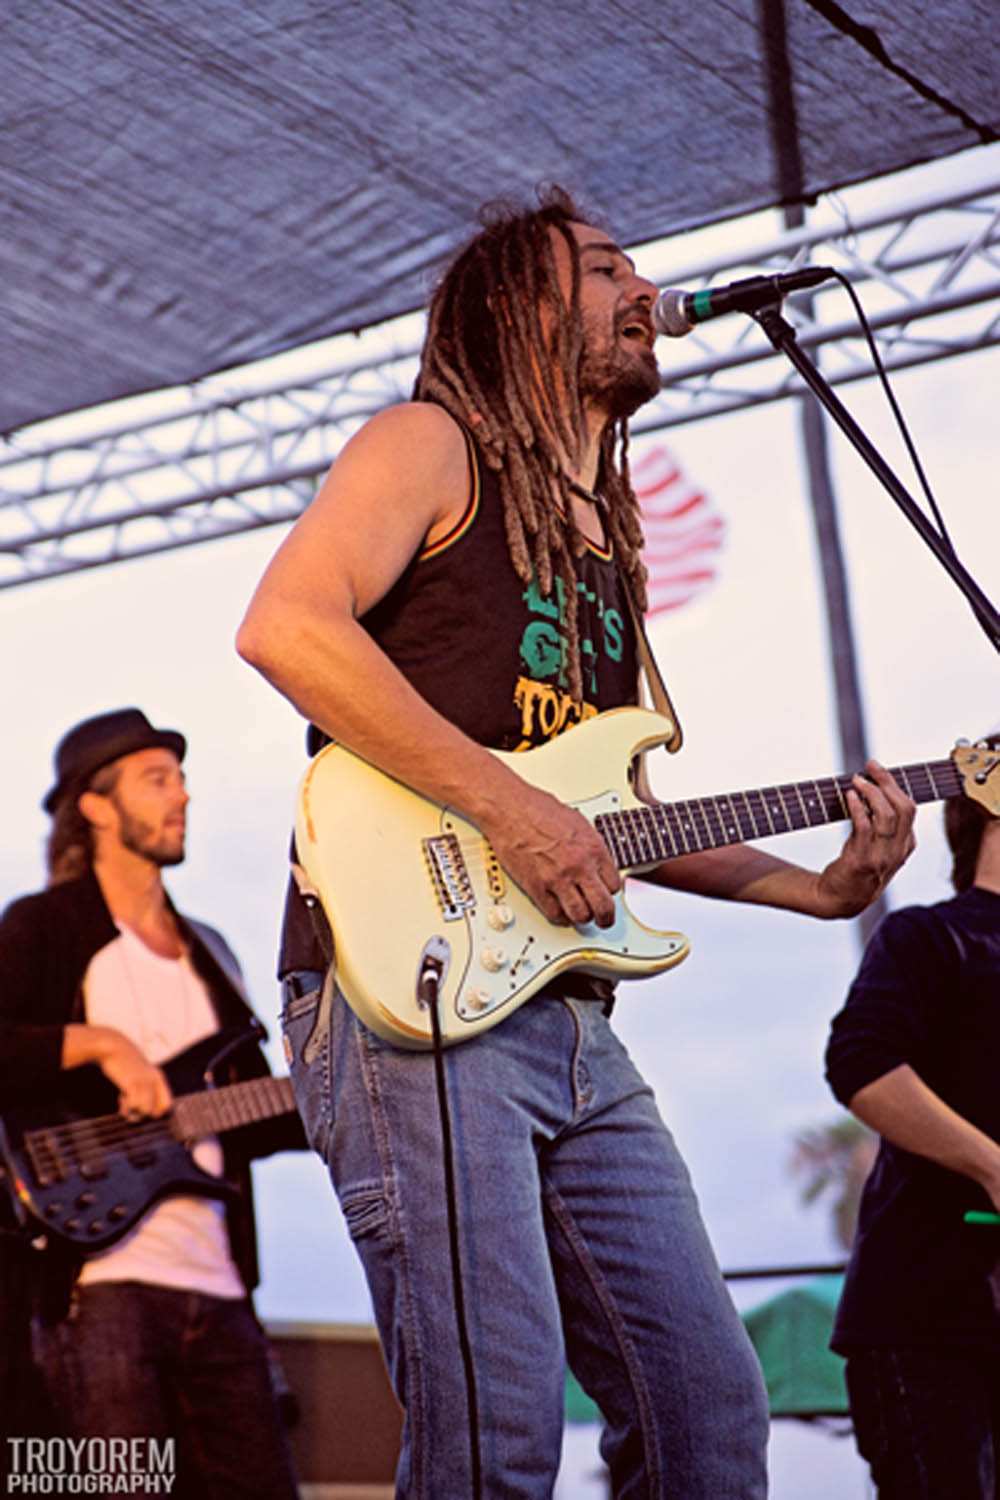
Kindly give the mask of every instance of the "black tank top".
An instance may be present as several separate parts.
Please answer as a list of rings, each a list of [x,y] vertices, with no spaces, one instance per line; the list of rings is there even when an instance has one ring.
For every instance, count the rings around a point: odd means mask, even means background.
[[[637,702],[637,668],[634,627],[618,569],[610,552],[589,543],[576,564],[584,702],[575,703],[567,686],[564,585],[558,579],[549,598],[518,578],[509,557],[498,478],[480,460],[469,434],[470,492],[462,517],[446,535],[420,551],[383,599],[360,622],[422,697],[476,742],[499,750],[520,751],[539,745],[601,711]],[[293,886],[286,909],[280,969],[320,968],[311,923]],[[312,725],[307,746],[312,755],[328,740]]]
[[[466,510],[449,533],[418,553],[387,595],[360,622],[423,698],[478,743],[511,752],[538,745],[597,712],[636,701],[637,677],[634,630],[623,587],[611,553],[589,543],[576,564],[584,703],[574,703],[567,687],[564,584],[558,579],[550,596],[544,599],[535,583],[526,586],[517,576],[509,556],[497,476],[480,462],[474,442],[468,438],[471,478]]]

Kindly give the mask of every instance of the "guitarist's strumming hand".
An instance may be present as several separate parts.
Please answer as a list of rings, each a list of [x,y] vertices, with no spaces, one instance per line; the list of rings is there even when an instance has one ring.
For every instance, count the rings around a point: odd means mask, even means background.
[[[840,855],[820,872],[818,888],[825,916],[852,916],[863,910],[884,888],[913,851],[916,842],[912,827],[917,806],[903,791],[892,776],[875,760],[867,762],[864,775],[856,775],[846,797],[852,823],[852,831]]]
[[[171,1091],[163,1071],[149,1062],[136,1045],[122,1033],[111,1027],[96,1028],[106,1034],[99,1041],[99,1048],[94,1059],[112,1084],[119,1090],[119,1111],[127,1120],[162,1116],[170,1109],[172,1102]]]
[[[603,840],[584,816],[545,791],[519,780],[514,794],[486,818],[480,818],[480,828],[490,842],[503,867],[549,920],[558,925],[582,925],[593,921],[603,928],[612,925],[615,916],[614,895],[622,888],[622,878]]]

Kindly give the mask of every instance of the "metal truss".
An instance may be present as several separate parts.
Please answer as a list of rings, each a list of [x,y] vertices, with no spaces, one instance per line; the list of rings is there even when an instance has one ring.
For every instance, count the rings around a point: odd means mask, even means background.
[[[407,397],[414,377],[423,319],[415,314],[356,336],[345,336],[180,388],[35,425],[0,443],[0,589],[293,520],[308,503],[322,474],[353,431],[380,407]],[[1000,180],[958,194],[930,196],[888,213],[788,232],[740,253],[686,265],[662,262],[651,272],[648,255],[676,253],[676,241],[640,251],[645,274],[693,290],[745,275],[789,270],[804,264],[829,264],[846,275],[861,297],[884,367],[891,372],[1000,343]],[[633,424],[634,434],[648,433],[801,394],[801,381],[748,318],[724,318],[703,325],[660,361],[667,369],[663,391]],[[846,293],[834,282],[786,305],[785,313],[833,386],[872,377],[872,360]]]

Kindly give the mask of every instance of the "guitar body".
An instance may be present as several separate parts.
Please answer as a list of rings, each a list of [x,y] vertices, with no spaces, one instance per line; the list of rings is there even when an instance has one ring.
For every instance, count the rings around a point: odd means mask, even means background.
[[[358,1016],[378,1035],[404,1048],[423,1049],[434,1045],[430,1010],[417,985],[429,967],[437,973],[440,1027],[444,1045],[465,1041],[494,1026],[558,975],[570,969],[614,978],[640,978],[671,968],[689,952],[684,935],[649,928],[634,918],[619,893],[613,926],[558,927],[548,922],[500,866],[490,845],[471,823],[392,779],[336,743],[325,748],[310,764],[299,790],[295,839],[304,885],[322,904],[334,936],[338,987]],[[671,739],[675,727],[664,717],[640,708],[621,708],[593,717],[538,748],[517,755],[493,752],[524,780],[577,809],[594,824],[621,872],[637,873],[676,857],[848,819],[850,775],[748,790],[666,804],[638,799],[628,773],[636,755]],[[1000,817],[1000,751],[983,742],[959,741],[949,759],[900,766],[889,773],[916,803],[965,793]]]
[[[128,1123],[117,1112],[117,1092],[95,1065],[63,1075],[60,1097],[4,1111],[0,1132],[0,1154],[17,1211],[28,1228],[61,1236],[86,1254],[106,1249],[130,1230],[153,1203],[166,1196],[182,1193],[225,1198],[237,1190],[223,1179],[203,1171],[195,1161],[175,1115],[186,1098],[212,1089],[213,1070],[238,1047],[256,1040],[259,1032],[242,1026],[215,1033],[162,1065],[175,1099],[175,1111],[165,1117]]]
[[[418,795],[335,743],[325,748],[311,763],[300,788],[296,826],[297,856],[328,917],[335,941],[337,984],[353,1010],[375,1033],[404,1048],[424,1049],[433,1045],[430,1012],[417,995],[418,978],[428,954],[440,969],[440,1021],[445,1046],[466,1040],[497,1024],[557,975],[571,969],[617,978],[640,978],[672,967],[686,956],[689,946],[682,934],[649,929],[632,915],[619,893],[613,926],[555,927],[504,872],[478,829],[452,811]],[[494,751],[526,781],[572,805],[591,821],[601,814],[643,806],[630,787],[628,769],[637,752],[667,740],[674,730],[667,720],[646,710],[625,708],[594,717],[537,749],[515,755]]]

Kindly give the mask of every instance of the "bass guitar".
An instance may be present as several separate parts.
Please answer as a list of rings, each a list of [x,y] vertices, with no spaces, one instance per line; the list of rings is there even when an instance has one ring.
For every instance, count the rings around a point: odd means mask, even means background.
[[[174,1097],[171,1109],[163,1117],[128,1121],[119,1113],[83,1114],[77,1099],[105,1091],[112,1110],[117,1092],[93,1066],[66,1074],[61,1098],[4,1111],[0,1124],[0,1161],[19,1221],[29,1231],[62,1237],[86,1254],[106,1249],[128,1232],[157,1200],[171,1194],[195,1194],[224,1198],[237,1192],[230,1183],[201,1169],[191,1151],[200,1139],[295,1111],[291,1080],[269,1076],[218,1086],[212,1080],[222,1060],[261,1034],[253,1028],[241,1027],[220,1031],[180,1053],[162,1066]]]
[[[502,868],[487,840],[464,818],[412,791],[336,743],[313,758],[299,789],[296,822],[298,860],[330,923],[335,945],[338,986],[355,1013],[378,1035],[406,1049],[432,1047],[432,1022],[418,983],[429,958],[438,974],[439,1018],[443,1045],[462,1042],[497,1024],[557,975],[571,969],[623,979],[649,976],[678,964],[690,950],[682,933],[650,929],[633,916],[619,893],[612,927],[551,925]],[[637,874],[675,856],[847,819],[848,775],[667,804],[642,802],[633,789],[630,769],[637,755],[669,739],[673,726],[657,713],[624,707],[589,719],[539,748],[516,754],[497,752],[522,778],[580,810],[600,833],[622,873]],[[1000,814],[1000,751],[965,744],[944,760],[897,768],[890,774],[919,804],[965,792]]]

